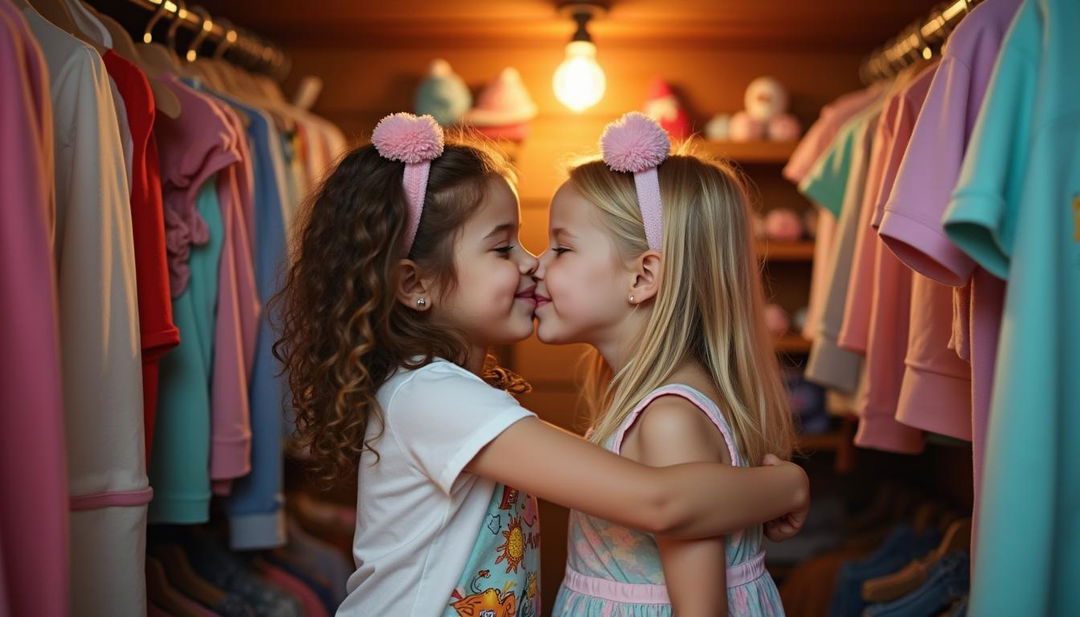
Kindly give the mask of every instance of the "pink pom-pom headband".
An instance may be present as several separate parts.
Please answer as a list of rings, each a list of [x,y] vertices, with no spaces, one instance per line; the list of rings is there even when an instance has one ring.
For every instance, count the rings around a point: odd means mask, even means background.
[[[629,112],[606,127],[600,139],[604,162],[614,171],[633,173],[638,200],[649,249],[661,250],[663,245],[662,210],[657,168],[667,157],[670,151],[670,142],[667,132],[648,116],[638,112]]]
[[[431,161],[442,155],[444,148],[444,136],[441,128],[431,115],[418,116],[402,112],[386,116],[377,124],[372,134],[372,142],[379,154],[385,158],[405,163],[403,182],[409,208],[404,253],[408,254],[416,237],[422,213]]]

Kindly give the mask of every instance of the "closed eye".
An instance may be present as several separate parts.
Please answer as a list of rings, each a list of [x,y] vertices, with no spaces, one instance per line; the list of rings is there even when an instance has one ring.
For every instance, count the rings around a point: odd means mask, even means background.
[[[494,249],[497,252],[504,255],[508,255],[515,247],[514,245],[509,245],[502,247],[498,247]]]
[[[551,250],[554,252],[558,255],[560,255],[566,252],[569,252],[571,249],[563,247],[556,247]]]

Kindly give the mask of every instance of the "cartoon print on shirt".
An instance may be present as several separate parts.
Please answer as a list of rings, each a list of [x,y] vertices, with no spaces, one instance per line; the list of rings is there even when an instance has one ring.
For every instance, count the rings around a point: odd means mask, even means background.
[[[512,487],[504,486],[502,499],[498,509],[503,510],[510,510],[513,506],[517,504],[520,492]]]
[[[517,599],[513,593],[501,593],[492,587],[479,594],[471,595],[456,602],[452,605],[460,617],[515,617],[515,611],[517,607]]]
[[[521,600],[519,602],[519,608],[517,617],[539,617],[536,608],[536,597],[538,594],[538,579],[536,573],[531,573],[528,575],[526,587],[523,591]]]
[[[522,514],[522,518],[526,525],[531,528],[536,526],[538,519],[538,512],[537,501],[534,499],[526,499],[525,502]]]
[[[501,553],[494,563],[498,564],[505,560],[507,564],[506,572],[516,572],[525,554],[526,538],[521,525],[521,517],[511,516],[508,527],[502,534],[505,539],[504,543],[496,549]]]
[[[450,597],[445,617],[539,617],[539,525],[538,510],[535,498],[510,487],[497,486],[482,524],[470,562]],[[506,570],[494,570],[495,565]]]

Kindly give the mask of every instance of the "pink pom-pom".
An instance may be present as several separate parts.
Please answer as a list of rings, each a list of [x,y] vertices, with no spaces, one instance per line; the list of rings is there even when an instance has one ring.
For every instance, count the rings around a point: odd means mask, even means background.
[[[601,138],[601,147],[605,163],[614,171],[637,173],[656,167],[666,159],[670,151],[670,141],[667,133],[654,120],[639,112],[630,112],[607,126]]]
[[[413,164],[430,161],[438,157],[443,153],[444,145],[443,133],[441,128],[431,115],[416,116],[402,111],[385,117],[377,124],[372,134],[372,142],[381,156],[388,159]]]

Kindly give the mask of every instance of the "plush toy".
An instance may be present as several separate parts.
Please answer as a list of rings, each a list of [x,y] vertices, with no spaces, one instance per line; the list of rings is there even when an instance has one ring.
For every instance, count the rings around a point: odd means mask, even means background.
[[[414,108],[417,115],[432,115],[440,125],[448,126],[459,122],[472,104],[472,97],[464,82],[452,69],[449,63],[442,59],[437,59],[432,62],[427,76],[421,83],[417,91]]]
[[[784,335],[790,330],[791,322],[787,313],[783,308],[776,304],[770,303],[765,306],[764,311],[764,317],[767,329],[775,336],[779,337]]]
[[[796,310],[793,316],[793,324],[796,330],[800,332],[804,329],[807,320],[809,309],[805,306]]]
[[[767,213],[764,220],[764,234],[769,240],[777,242],[794,242],[799,240],[802,236],[804,229],[802,220],[799,215],[789,208],[775,208]]]
[[[526,90],[520,75],[516,69],[508,67],[503,70],[496,79],[485,87],[478,97],[476,105],[465,114],[464,121],[488,137],[516,141],[524,140],[528,133],[528,122],[537,115],[537,107]]]
[[[731,114],[716,113],[705,126],[705,135],[707,139],[722,141],[730,139],[730,133],[732,117]]]
[[[756,120],[745,111],[740,111],[732,116],[730,124],[730,139],[734,141],[759,141],[765,139],[765,125],[761,122]]]
[[[744,97],[745,109],[733,115],[730,120],[730,139],[736,141],[769,140],[780,141],[795,140],[800,136],[801,128],[797,119],[786,111],[788,103],[788,96],[782,85],[775,79],[770,77],[759,77],[749,84]]]
[[[670,86],[661,79],[657,78],[650,85],[645,103],[643,107],[643,112],[658,123],[669,134],[672,139],[679,140],[687,138],[691,133],[691,123],[687,113]]]

